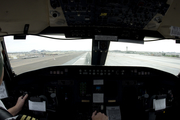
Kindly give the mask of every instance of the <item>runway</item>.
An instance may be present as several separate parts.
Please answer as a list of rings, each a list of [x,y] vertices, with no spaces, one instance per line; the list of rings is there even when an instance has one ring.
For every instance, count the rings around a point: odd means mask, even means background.
[[[108,66],[136,66],[149,67],[165,71],[173,74],[177,76],[180,71],[180,58],[167,57],[159,56],[151,56],[135,54],[117,53],[113,52],[109,52],[107,58],[105,65]],[[71,65],[91,65],[91,57],[90,52],[71,52],[73,53],[68,53],[60,55],[50,56],[43,56],[45,57],[39,56],[38,58],[24,59],[19,59],[11,60],[11,65],[16,74],[20,74],[25,72],[43,68],[52,66]]]
[[[117,53],[110,52],[107,57],[106,64],[106,65],[115,66],[134,66],[149,67],[157,69],[164,71],[169,72],[175,75],[178,75],[180,72],[180,58],[167,57],[159,56],[151,56],[145,55],[133,54]]]
[[[42,68],[54,66],[67,65],[67,64],[65,63],[69,63],[68,65],[71,65],[72,64],[82,57],[86,52],[71,52],[73,53],[68,53],[60,55],[52,56],[43,56],[45,57],[40,56],[37,58],[25,59],[21,59],[23,58],[12,60],[10,61],[11,65],[12,68],[16,75],[17,73],[17,75],[28,71],[30,71],[40,69]]]

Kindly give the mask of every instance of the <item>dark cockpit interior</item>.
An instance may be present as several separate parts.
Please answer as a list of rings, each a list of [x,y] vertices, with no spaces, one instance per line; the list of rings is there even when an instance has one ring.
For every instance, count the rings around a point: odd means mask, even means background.
[[[176,44],[180,43],[180,15],[179,0],[30,0],[28,1],[1,1],[0,6],[0,39],[3,50],[4,62],[4,80],[8,96],[2,100],[6,107],[9,108],[15,104],[19,96],[28,94],[28,99],[25,103],[23,110],[18,114],[25,114],[33,116],[41,120],[65,119],[84,120],[91,120],[92,112],[96,111],[104,113],[109,116],[109,120],[130,120],[134,119],[143,120],[170,120],[179,119],[180,105],[180,87],[179,76],[158,69],[142,66],[105,66],[105,63],[111,41],[116,42],[126,42],[131,43],[144,44],[144,37],[153,37],[163,41],[169,39],[176,41]],[[13,36],[15,40],[26,40],[27,35],[32,35],[44,37],[49,37],[46,35],[57,35],[63,33],[65,36],[64,40],[72,40],[81,39],[82,41],[86,39],[92,39],[92,48],[90,61],[90,65],[67,65],[46,67],[26,72],[17,75],[12,69],[5,42],[4,37],[9,36]],[[55,38],[54,39],[60,40],[63,38]]]
[[[120,113],[113,109],[111,114],[119,116],[119,113],[122,119],[138,119],[142,120],[147,119],[147,120],[160,119],[175,119],[178,117],[179,95],[179,83],[178,78],[170,74],[159,71],[154,69],[139,67],[120,67],[84,66],[67,66],[63,67],[56,67],[46,68],[39,70],[30,72],[17,76],[14,80],[11,96],[19,96],[27,92],[33,101],[33,97],[40,97],[41,99],[46,101],[46,112],[43,114],[37,113],[38,117],[48,117],[48,119],[55,119],[60,117],[70,119],[74,119],[80,120],[91,119],[91,115],[94,110],[108,114],[105,112],[108,111],[108,107],[120,107]],[[166,109],[154,111],[153,107],[153,99],[163,99],[166,98]],[[23,113],[27,111],[33,115],[36,113],[34,112],[29,112],[28,106],[25,106]],[[16,101],[17,97],[11,97],[12,101]],[[16,103],[11,102],[11,106]]]

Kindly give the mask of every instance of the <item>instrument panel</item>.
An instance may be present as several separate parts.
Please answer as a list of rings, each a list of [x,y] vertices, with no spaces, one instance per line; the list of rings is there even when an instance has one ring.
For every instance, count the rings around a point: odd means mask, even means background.
[[[107,107],[119,107],[120,111],[120,119],[124,120],[136,118],[137,119],[146,119],[161,118],[168,119],[177,116],[179,101],[178,89],[179,82],[178,78],[175,76],[165,72],[150,68],[140,67],[130,67],[86,66],[62,66],[58,67],[54,67],[46,68],[30,72],[25,73],[17,76],[14,80],[14,84],[10,93],[11,96],[18,96],[28,92],[30,101],[34,97],[41,98],[41,100],[46,101],[46,112],[31,111],[34,116],[41,118],[51,119],[54,118],[61,117],[69,119],[74,119],[78,120],[91,119],[92,112],[96,110],[97,111],[107,114],[108,110]],[[166,99],[166,108],[162,110],[155,111],[153,108],[153,99],[162,99]],[[113,120],[112,116],[110,119]],[[28,110],[28,107],[25,109]]]

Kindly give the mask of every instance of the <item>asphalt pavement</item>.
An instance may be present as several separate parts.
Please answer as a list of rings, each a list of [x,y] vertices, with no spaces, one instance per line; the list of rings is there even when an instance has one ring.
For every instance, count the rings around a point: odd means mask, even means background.
[[[39,69],[47,67],[55,66],[59,66],[64,64],[70,61],[74,60],[73,64],[75,62],[80,58],[80,57],[86,53],[87,52],[73,52],[75,53],[63,54],[64,55],[48,56],[35,58],[27,59],[17,59],[13,61],[14,60],[9,61],[11,62],[11,66],[13,70],[16,74],[20,74],[26,72]],[[72,64],[72,63],[69,63],[69,65]]]
[[[157,69],[171,73],[175,75],[178,75],[180,72],[180,58],[167,57],[161,56],[151,56],[145,55],[133,54],[117,53],[110,52],[109,54],[108,52],[108,56],[106,61],[106,65],[113,66],[136,66],[149,67]]]

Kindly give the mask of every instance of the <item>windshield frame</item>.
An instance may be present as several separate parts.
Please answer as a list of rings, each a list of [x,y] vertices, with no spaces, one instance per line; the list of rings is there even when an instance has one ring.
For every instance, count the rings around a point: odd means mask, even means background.
[[[91,61],[92,59],[91,63],[90,61],[91,65],[101,65],[107,66],[105,65],[109,66],[106,63],[108,56],[108,55],[111,51],[111,43],[116,41],[102,41],[94,40],[93,38],[92,43],[91,49],[90,53],[92,54]],[[151,44],[154,40],[158,40],[157,41],[159,40],[156,38],[153,39],[151,38],[144,40],[147,41],[148,39],[148,43],[150,43],[149,40],[152,40]],[[102,49],[101,44],[106,46],[104,49],[103,47]],[[135,46],[135,43],[130,43],[124,42],[127,44],[134,44]],[[153,68],[155,67],[147,66],[142,66],[144,67],[149,67]],[[97,63],[95,64],[93,62],[94,59]],[[118,43],[125,44],[122,42],[118,42]],[[117,63],[116,65],[112,65],[114,66],[118,66]],[[136,66],[140,66],[142,65],[133,65]],[[9,63],[10,65],[10,61],[8,58]],[[81,38],[81,41],[84,41],[84,39],[82,40]],[[58,36],[54,37],[57,38],[58,38]],[[129,52],[133,52],[134,51],[129,51]],[[122,65],[125,66],[129,66],[127,65]],[[125,52],[127,52],[127,51],[128,50],[124,51]],[[139,54],[141,53],[139,50]],[[160,69],[158,70],[162,70],[164,69]],[[64,37],[65,36],[61,37],[64,38]],[[164,41],[166,40],[165,38]],[[146,44],[147,42],[144,43]],[[144,44],[140,44],[143,45],[144,45]],[[67,65],[69,64],[64,64]],[[75,39],[74,41],[76,41]],[[116,43],[117,45],[117,41]],[[156,67],[155,69],[157,69]],[[166,72],[168,72],[167,70]],[[177,75],[176,73],[175,75]],[[97,62],[98,61],[100,62]],[[11,68],[12,70],[12,67]]]

